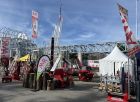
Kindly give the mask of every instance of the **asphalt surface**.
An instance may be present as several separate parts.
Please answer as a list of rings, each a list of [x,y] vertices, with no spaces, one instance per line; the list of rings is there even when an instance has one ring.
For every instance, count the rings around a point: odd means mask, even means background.
[[[28,88],[23,88],[22,86],[22,82],[16,81],[15,81],[11,83],[1,83],[0,81],[0,102],[106,102],[106,96],[105,92],[102,92],[98,91],[97,86],[97,84],[93,82],[87,82],[75,81],[75,83],[74,87],[70,88],[62,89],[53,90],[49,91],[42,90],[35,92]]]

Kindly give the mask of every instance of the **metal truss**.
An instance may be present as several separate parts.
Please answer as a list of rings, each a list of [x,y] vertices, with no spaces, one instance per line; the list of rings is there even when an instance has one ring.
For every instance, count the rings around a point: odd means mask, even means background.
[[[77,52],[86,53],[93,53],[97,52],[102,53],[107,53],[111,52],[116,45],[118,45],[118,46],[123,52],[127,52],[126,45],[126,43],[124,42],[106,42],[104,43],[97,43],[93,44],[77,45],[61,46],[57,47],[56,45],[55,50],[58,51],[69,51],[69,53],[79,53]],[[15,30],[8,28],[4,27],[0,29],[0,37],[5,37],[18,38],[18,35],[21,34],[25,34],[25,33]],[[46,51],[48,55],[49,54],[51,49],[49,48],[51,47],[48,47],[44,49],[45,53]],[[27,40],[23,41],[25,39],[18,39],[17,38],[18,42],[23,42],[21,43],[26,42],[27,42]],[[17,47],[17,44],[16,45]]]
[[[19,54],[21,56],[31,52],[33,50],[37,49],[37,45],[30,39],[26,36],[26,34],[20,31],[11,29],[11,28],[4,27],[0,29],[0,38],[5,37],[10,37],[11,38],[9,47],[11,52],[12,53],[16,51],[16,54]]]
[[[86,53],[97,53],[95,52],[103,53],[107,53],[111,52],[116,45],[118,45],[118,46],[123,52],[127,52],[127,51],[126,47],[127,49],[126,44],[125,42],[106,42],[104,43],[99,43],[93,44],[79,45],[75,45],[65,46],[55,47],[55,49],[57,49],[61,51],[69,51],[71,53],[79,53],[77,52]],[[50,47],[47,47],[46,51],[49,52],[50,52]]]
[[[23,34],[23,32],[16,30],[11,29],[6,27],[4,27],[0,29],[0,37],[6,37],[17,38],[19,34]]]

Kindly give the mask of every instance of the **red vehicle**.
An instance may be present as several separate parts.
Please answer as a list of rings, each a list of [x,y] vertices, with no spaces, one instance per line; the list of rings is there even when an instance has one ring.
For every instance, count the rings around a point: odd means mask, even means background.
[[[91,70],[91,67],[87,66],[83,66],[85,67],[81,67],[83,68],[79,70],[78,76],[80,81],[91,81],[93,77],[94,74],[93,73]]]

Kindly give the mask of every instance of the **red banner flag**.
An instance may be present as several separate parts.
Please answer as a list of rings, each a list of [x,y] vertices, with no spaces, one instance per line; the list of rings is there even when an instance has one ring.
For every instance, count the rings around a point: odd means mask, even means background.
[[[9,46],[10,42],[10,37],[2,37],[2,38],[1,42],[2,40],[1,44],[1,58],[9,58],[10,56]]]
[[[128,16],[127,17],[128,13],[128,12],[125,8],[118,4],[120,14],[124,29],[126,38],[126,42],[128,47],[128,56],[131,57],[133,56],[140,51],[140,47],[139,44],[136,39],[128,24],[128,20],[127,22],[128,18],[127,20]]]
[[[32,11],[32,38],[37,38],[38,32],[38,12],[34,11]]]

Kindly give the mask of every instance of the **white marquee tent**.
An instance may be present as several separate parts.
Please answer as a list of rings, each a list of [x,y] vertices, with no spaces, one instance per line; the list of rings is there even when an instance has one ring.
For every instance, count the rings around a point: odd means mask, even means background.
[[[124,67],[124,70],[127,71],[128,71],[128,57],[122,52],[120,50],[116,45],[115,47],[111,53],[107,56],[104,58],[99,60],[99,71],[100,75],[104,75],[106,74],[110,75],[114,75],[114,73],[116,74],[119,69],[120,72],[120,68],[123,67]],[[129,59],[129,67],[130,73],[132,76],[132,61],[133,60]]]

